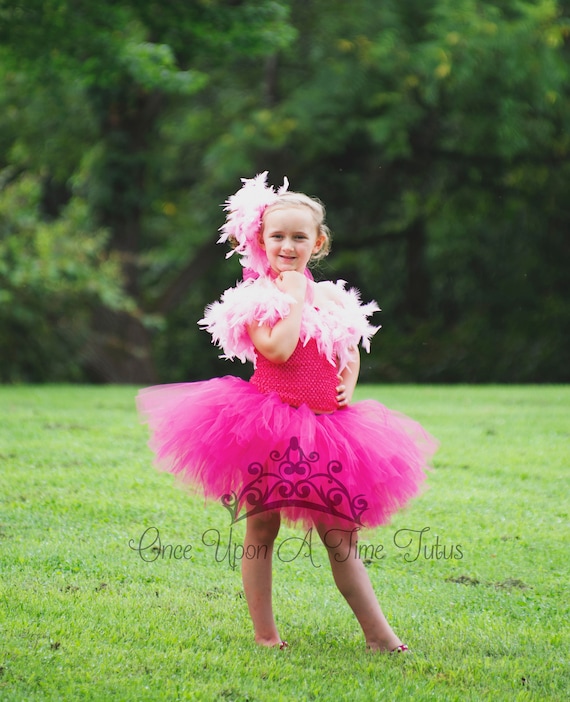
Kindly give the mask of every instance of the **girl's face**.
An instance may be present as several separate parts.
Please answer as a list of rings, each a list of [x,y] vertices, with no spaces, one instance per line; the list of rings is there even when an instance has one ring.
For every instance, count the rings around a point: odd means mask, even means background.
[[[311,256],[319,251],[324,241],[324,236],[319,235],[314,217],[308,206],[279,208],[268,211],[263,217],[263,233],[260,245],[265,251],[270,265],[273,271],[278,274],[287,271],[295,271],[303,273]]]

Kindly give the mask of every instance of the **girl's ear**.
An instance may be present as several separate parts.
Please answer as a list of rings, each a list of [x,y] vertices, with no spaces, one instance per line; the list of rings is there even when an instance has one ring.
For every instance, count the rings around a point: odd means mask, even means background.
[[[324,234],[319,234],[317,238],[316,242],[313,248],[312,253],[315,254],[319,252],[325,242],[326,238]]]

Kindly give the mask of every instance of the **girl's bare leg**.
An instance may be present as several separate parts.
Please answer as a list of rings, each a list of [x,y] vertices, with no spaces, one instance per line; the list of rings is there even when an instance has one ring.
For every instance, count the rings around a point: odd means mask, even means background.
[[[363,631],[368,649],[390,651],[395,649],[403,643],[393,631],[382,611],[362,560],[354,555],[354,550],[348,553],[350,534],[345,528],[334,529],[321,525],[315,525],[327,550],[335,583],[353,611]],[[355,539],[353,534],[353,547]]]
[[[273,545],[280,528],[280,513],[264,513],[264,514],[247,518],[246,531],[244,543],[244,556],[242,560],[242,577],[245,596],[254,628],[255,640],[258,644],[266,646],[273,646],[281,643],[274,619],[272,604],[272,565]],[[248,559],[246,553],[250,553],[254,556]]]

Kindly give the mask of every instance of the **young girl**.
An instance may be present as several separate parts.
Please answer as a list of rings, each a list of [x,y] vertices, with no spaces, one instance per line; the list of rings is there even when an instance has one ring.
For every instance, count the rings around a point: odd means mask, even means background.
[[[361,304],[357,290],[346,290],[343,283],[313,282],[307,263],[327,253],[331,242],[321,202],[287,190],[287,180],[279,192],[266,185],[266,172],[252,179],[243,179],[243,187],[226,202],[227,217],[219,242],[231,241],[244,267],[244,281],[227,290],[218,301],[209,306],[201,323],[228,359],[252,360],[255,370],[249,382],[230,376],[200,382],[158,386],[142,390],[136,399],[139,410],[151,429],[151,445],[159,467],[177,475],[184,482],[201,486],[207,497],[221,500],[237,520],[246,517],[245,551],[259,557],[242,559],[243,586],[258,645],[286,647],[275,625],[272,608],[272,551],[282,518],[315,528],[327,549],[335,582],[362,627],[368,649],[395,652],[408,651],[384,618],[361,558],[347,557],[358,529],[383,524],[419,490],[426,463],[435,450],[435,441],[416,423],[372,400],[350,404],[359,373],[359,342],[369,351],[369,340],[377,330],[366,318],[379,309],[374,302]]]

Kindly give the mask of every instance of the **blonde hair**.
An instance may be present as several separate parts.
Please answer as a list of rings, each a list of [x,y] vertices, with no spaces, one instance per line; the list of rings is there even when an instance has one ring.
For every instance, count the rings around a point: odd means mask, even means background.
[[[331,248],[331,233],[329,228],[325,223],[325,208],[322,202],[317,198],[313,198],[298,192],[286,191],[278,195],[277,199],[266,208],[264,214],[273,210],[298,207],[307,207],[312,213],[315,223],[317,231],[317,238],[323,237],[323,243],[318,252],[311,256],[311,261],[317,261],[322,259],[327,256]],[[261,239],[263,234],[264,224],[264,219],[262,222],[259,235]]]

